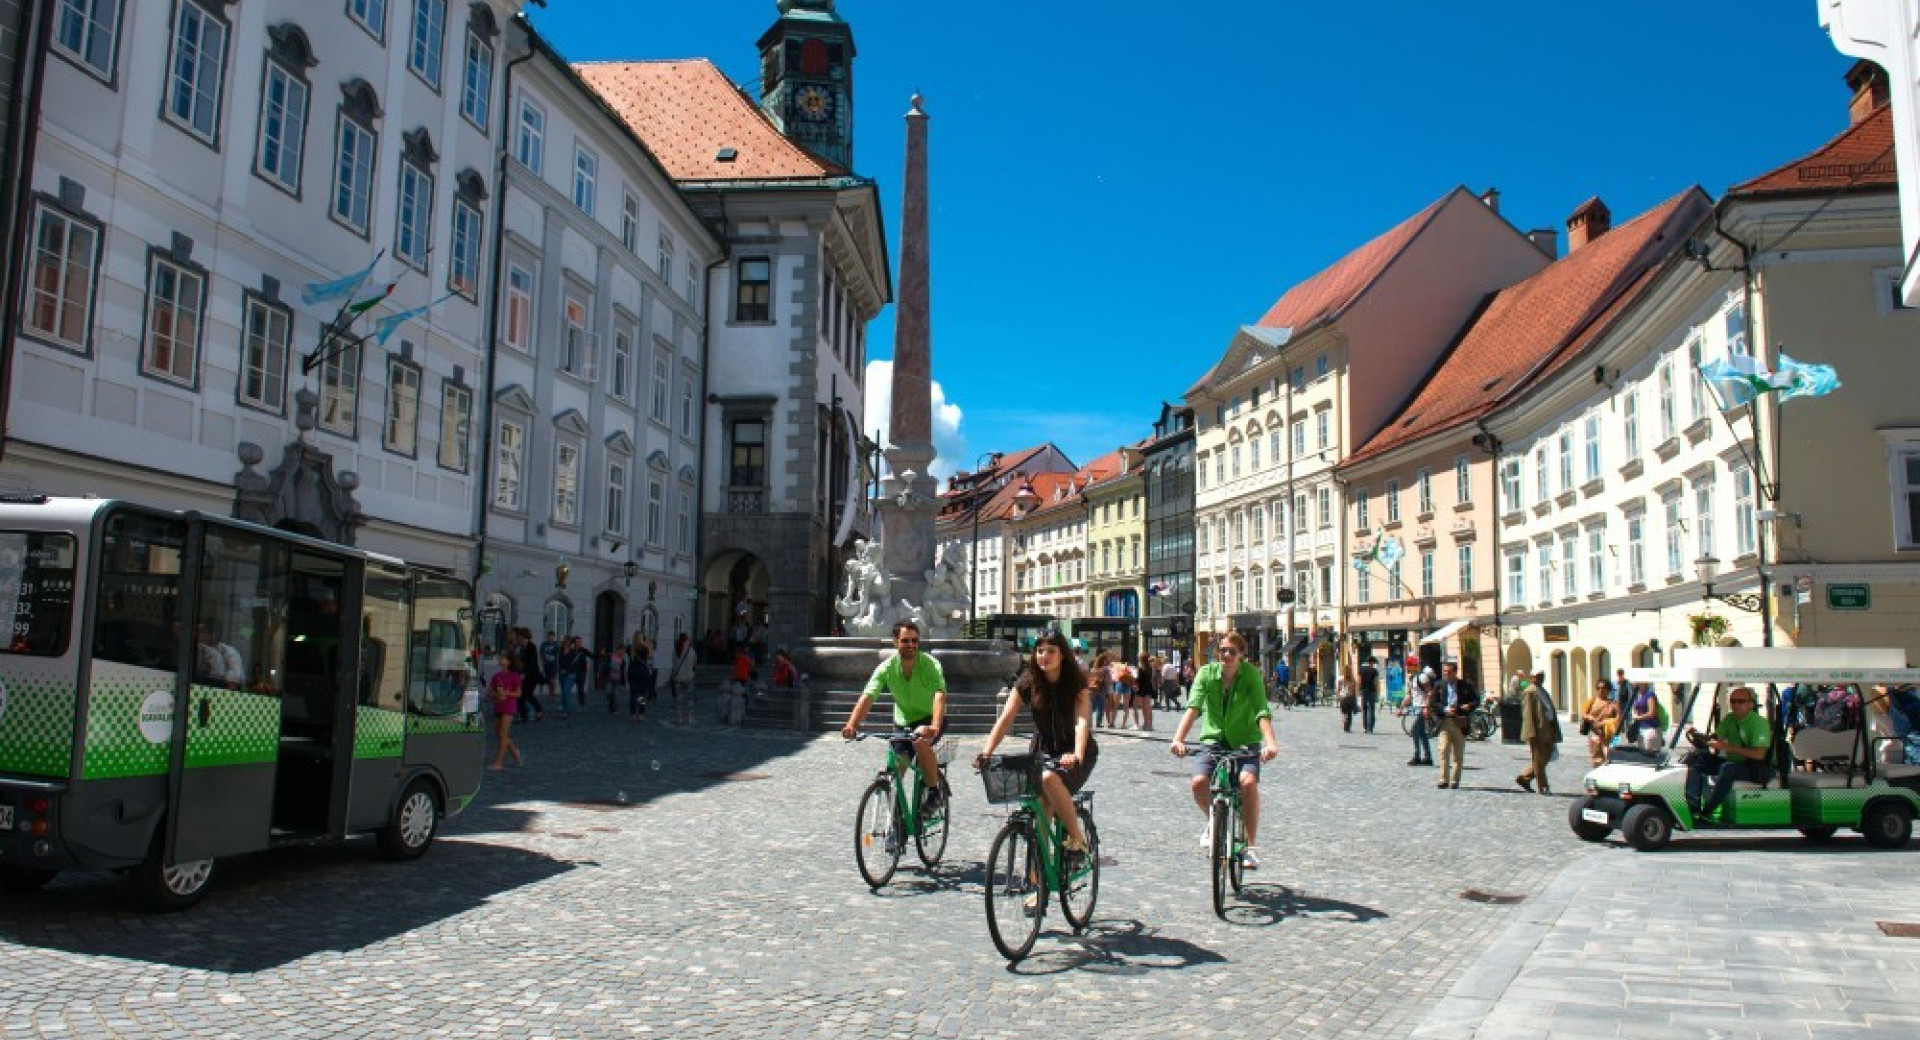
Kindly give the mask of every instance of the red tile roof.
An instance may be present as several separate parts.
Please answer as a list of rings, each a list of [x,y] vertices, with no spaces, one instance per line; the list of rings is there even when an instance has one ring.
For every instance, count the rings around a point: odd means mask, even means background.
[[[1897,185],[1891,105],[1883,104],[1813,153],[1729,189],[1728,196],[1754,196],[1835,192],[1864,188],[1881,189]]]
[[[707,59],[591,62],[575,64],[574,69],[609,104],[654,153],[674,179],[685,182],[709,182],[814,179],[845,175],[845,170],[802,149],[780,133],[754,102]],[[737,151],[733,161],[721,161],[717,156],[726,147]]]
[[[1460,427],[1487,413],[1500,401],[1554,372],[1599,334],[1682,245],[1689,231],[1709,214],[1713,202],[1695,186],[1586,244],[1525,280],[1495,294],[1399,414],[1341,465],[1343,469],[1414,441]]]
[[[1427,224],[1452,196],[1452,192],[1350,253],[1312,277],[1288,290],[1256,323],[1261,326],[1293,329],[1297,332],[1323,321],[1336,320],[1344,309],[1363,293]]]

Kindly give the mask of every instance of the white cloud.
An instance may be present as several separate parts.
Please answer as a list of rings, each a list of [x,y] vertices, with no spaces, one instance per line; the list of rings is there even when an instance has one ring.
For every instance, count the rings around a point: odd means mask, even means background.
[[[959,405],[948,401],[941,383],[936,380],[931,383],[932,427],[933,441],[937,454],[931,468],[932,475],[943,480],[969,465],[966,437],[961,429],[963,411]],[[867,365],[865,406],[868,431],[878,430],[882,447],[888,445],[892,374],[892,360],[870,360]]]

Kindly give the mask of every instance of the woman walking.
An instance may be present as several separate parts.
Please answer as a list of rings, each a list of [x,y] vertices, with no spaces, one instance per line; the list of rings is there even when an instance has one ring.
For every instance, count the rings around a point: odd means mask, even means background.
[[[1343,731],[1351,732],[1355,715],[1359,712],[1357,679],[1350,663],[1342,669],[1336,687],[1337,702],[1343,717]]]
[[[1141,652],[1136,673],[1136,686],[1133,697],[1133,711],[1138,715],[1141,731],[1152,731],[1152,712],[1158,698],[1157,685],[1158,664],[1149,653]]]
[[[669,675],[669,681],[674,703],[676,724],[684,726],[692,724],[694,705],[694,683],[697,661],[690,634],[682,633],[676,638]]]
[[[506,757],[510,754],[516,766],[522,762],[520,750],[510,737],[510,730],[515,717],[522,690],[522,681],[517,660],[512,653],[502,653],[499,658],[499,669],[489,681],[488,692],[494,710],[496,749],[493,761],[487,768],[491,771],[503,771]]]

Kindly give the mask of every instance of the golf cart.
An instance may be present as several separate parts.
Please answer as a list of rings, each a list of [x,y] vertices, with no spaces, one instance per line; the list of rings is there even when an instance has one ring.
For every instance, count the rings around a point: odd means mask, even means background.
[[[1635,849],[1652,852],[1666,845],[1674,831],[1796,829],[1811,841],[1825,841],[1842,828],[1859,831],[1875,848],[1905,847],[1920,809],[1920,766],[1897,761],[1892,732],[1880,732],[1875,721],[1886,716],[1869,704],[1872,685],[1920,684],[1920,669],[1909,668],[1900,649],[1683,648],[1671,666],[1627,669],[1632,683],[1684,684],[1686,704],[1674,717],[1661,749],[1650,753],[1626,746],[1613,748],[1608,763],[1587,773],[1584,796],[1570,806],[1569,826],[1583,841],[1600,842],[1617,828]],[[1771,731],[1768,783],[1736,782],[1727,800],[1709,818],[1695,819],[1686,801],[1687,761],[1697,751],[1684,736],[1703,694],[1711,707],[1700,730],[1711,735],[1725,706],[1726,694],[1739,685],[1751,687]],[[1866,705],[1856,726],[1838,731],[1808,726],[1790,736],[1776,710],[1775,688],[1786,686],[1851,687]],[[1896,762],[1882,762],[1883,748]]]

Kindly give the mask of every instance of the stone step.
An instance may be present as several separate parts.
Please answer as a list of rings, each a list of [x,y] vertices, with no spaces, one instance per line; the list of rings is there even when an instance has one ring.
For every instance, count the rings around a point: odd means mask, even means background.
[[[831,732],[839,730],[861,694],[859,690],[769,690],[748,700],[743,725],[762,728],[796,729],[796,701],[805,696],[808,715],[806,729],[812,732]],[[950,691],[946,730],[951,733],[981,734],[990,730],[998,714],[999,702],[997,693]],[[863,725],[863,731],[879,734],[892,730],[891,706],[883,701],[870,711]]]

